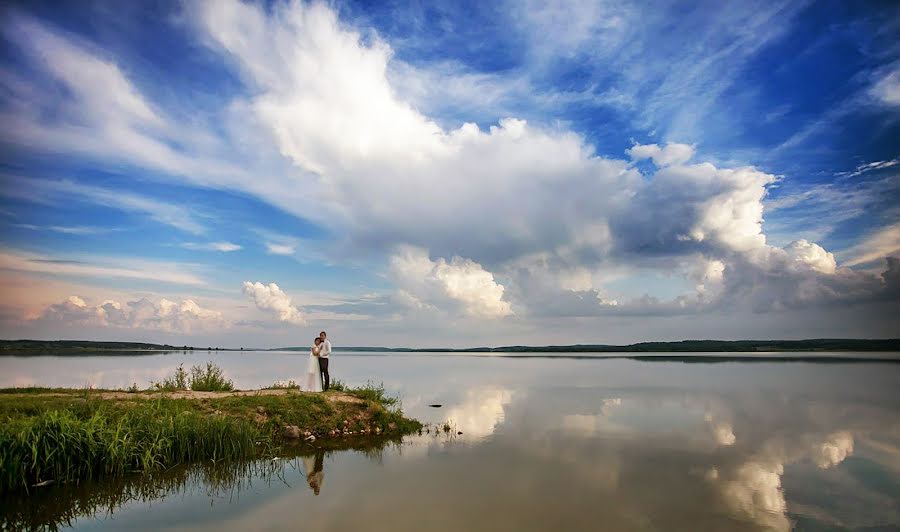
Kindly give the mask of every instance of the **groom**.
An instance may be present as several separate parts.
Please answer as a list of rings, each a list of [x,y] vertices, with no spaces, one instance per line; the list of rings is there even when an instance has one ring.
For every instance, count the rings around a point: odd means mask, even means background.
[[[329,358],[332,348],[330,341],[327,338],[326,331],[321,331],[319,336],[321,340],[320,349],[318,359],[319,366],[322,378],[322,387],[323,391],[328,391],[330,384],[330,378],[328,368]]]

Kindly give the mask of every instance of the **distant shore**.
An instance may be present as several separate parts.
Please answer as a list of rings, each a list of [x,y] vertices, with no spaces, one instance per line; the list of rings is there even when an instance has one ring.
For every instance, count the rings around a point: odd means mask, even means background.
[[[450,353],[710,353],[839,352],[845,351],[866,352],[900,352],[900,339],[807,339],[803,340],[742,340],[734,341],[712,340],[690,340],[667,342],[647,342],[625,345],[585,344],[542,346],[517,346],[454,348],[439,347],[429,348],[379,347],[353,346],[344,347],[336,346],[335,351],[367,353],[422,353],[427,352]],[[309,351],[309,346],[294,346],[269,349],[176,345],[129,342],[9,340],[0,340],[0,355],[83,355],[95,353],[130,355],[157,352],[189,351],[194,352],[242,351]]]
[[[809,339],[807,340],[745,340],[733,341],[711,340],[690,340],[667,342],[647,342],[625,345],[587,344],[540,346],[518,346],[455,348],[397,348],[375,347],[336,347],[335,350],[359,352],[406,352],[493,353],[686,353],[697,352],[710,353],[733,352],[765,352],[856,351],[900,351],[900,339]],[[302,347],[288,347],[277,350],[307,350]]]

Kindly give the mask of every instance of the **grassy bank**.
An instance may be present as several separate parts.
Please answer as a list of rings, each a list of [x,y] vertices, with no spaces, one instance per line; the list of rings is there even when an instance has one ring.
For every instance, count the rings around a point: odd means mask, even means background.
[[[297,438],[322,444],[348,437],[394,437],[422,429],[417,421],[405,418],[393,399],[385,395],[383,389],[374,386],[315,394],[286,389],[239,392],[198,392],[161,386],[147,391],[13,389],[0,391],[0,493],[29,489],[44,482],[69,483],[105,477],[117,477],[136,472],[147,473],[201,460],[224,461],[263,457],[276,452],[280,445]]]

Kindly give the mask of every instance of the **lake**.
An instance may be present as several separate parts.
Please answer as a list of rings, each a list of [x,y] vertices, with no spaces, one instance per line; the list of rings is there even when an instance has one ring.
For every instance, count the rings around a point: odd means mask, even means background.
[[[331,364],[331,376],[352,385],[374,381],[402,398],[404,412],[426,423],[452,425],[452,432],[425,433],[380,447],[328,451],[305,444],[276,459],[224,466],[204,464],[178,468],[150,479],[129,478],[79,487],[50,487],[30,497],[7,498],[0,503],[0,518],[5,525],[27,523],[87,530],[405,530],[900,530],[900,362],[805,362],[633,360],[598,357],[464,355],[460,354],[355,354],[335,352]],[[307,361],[303,353],[255,352],[197,352],[124,356],[0,357],[0,387],[32,385],[117,388],[161,379],[182,362],[186,367],[213,360],[239,388],[248,389],[301,377]]]

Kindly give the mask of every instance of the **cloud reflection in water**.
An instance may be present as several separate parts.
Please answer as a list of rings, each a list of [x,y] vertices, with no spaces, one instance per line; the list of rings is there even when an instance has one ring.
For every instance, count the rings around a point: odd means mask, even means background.
[[[287,528],[298,525],[334,530],[382,529],[396,530],[541,529],[570,529],[730,531],[787,530],[802,522],[805,528],[899,526],[900,514],[895,502],[900,496],[900,399],[894,390],[900,369],[894,365],[774,364],[683,364],[662,362],[526,360],[443,356],[338,358],[342,379],[353,383],[384,376],[386,386],[404,398],[404,410],[433,424],[451,420],[464,435],[426,435],[385,450],[376,461],[354,453],[335,453],[328,459],[328,485],[317,498],[304,481],[297,486],[271,486],[243,495],[239,505],[206,513],[202,493],[178,503],[195,518],[196,530],[227,530],[248,524]],[[278,355],[225,355],[218,360],[232,360],[229,372],[239,383],[270,382],[300,359]],[[154,529],[174,524],[176,518],[156,512]],[[150,508],[132,508],[129,516],[151,514]],[[156,508],[177,506],[174,501]]]

